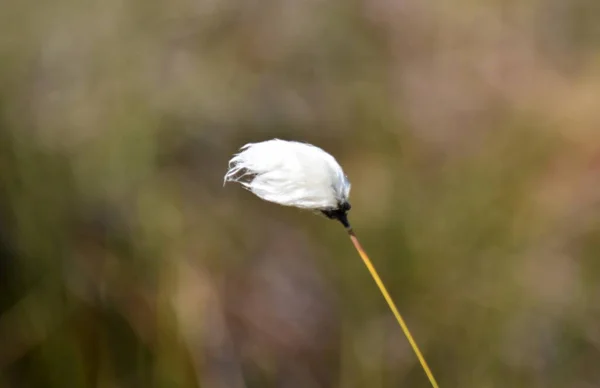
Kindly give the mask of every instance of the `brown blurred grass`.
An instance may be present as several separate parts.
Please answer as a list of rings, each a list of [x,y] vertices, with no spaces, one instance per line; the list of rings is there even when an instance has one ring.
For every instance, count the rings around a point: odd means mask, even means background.
[[[243,142],[278,137],[312,142],[334,153],[353,181],[351,221],[411,327],[442,387],[589,387],[598,385],[598,254],[598,211],[600,40],[597,20],[600,10],[594,0],[497,2],[387,1],[320,2],[269,1],[249,4],[232,0],[198,1],[101,1],[82,3],[65,0],[49,2],[7,2],[0,17],[0,387],[124,386],[283,387],[426,387],[427,381],[369,277],[338,226],[305,213],[260,202],[238,188],[221,186],[228,158]]]

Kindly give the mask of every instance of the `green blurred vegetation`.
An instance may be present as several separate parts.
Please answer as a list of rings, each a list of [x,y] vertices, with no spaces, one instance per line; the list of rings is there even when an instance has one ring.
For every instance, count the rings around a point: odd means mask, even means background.
[[[309,141],[336,155],[353,182],[351,221],[400,308],[442,387],[592,387],[600,385],[600,239],[600,7],[597,0],[559,0],[423,2],[415,0],[245,2],[237,0],[121,1],[4,1],[0,20],[0,387],[428,387],[428,381],[340,225],[308,213],[265,203],[238,187],[221,187],[229,157],[245,142],[278,138]]]

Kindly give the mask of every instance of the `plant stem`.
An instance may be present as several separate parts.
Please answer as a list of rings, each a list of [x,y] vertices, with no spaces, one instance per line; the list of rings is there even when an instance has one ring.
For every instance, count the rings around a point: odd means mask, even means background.
[[[421,365],[433,388],[439,388],[437,383],[427,363],[409,330],[404,320],[398,310],[393,300],[389,294],[385,286],[372,263],[359,241],[352,228],[345,225],[348,233],[352,242],[370,273],[387,303],[408,340]]]

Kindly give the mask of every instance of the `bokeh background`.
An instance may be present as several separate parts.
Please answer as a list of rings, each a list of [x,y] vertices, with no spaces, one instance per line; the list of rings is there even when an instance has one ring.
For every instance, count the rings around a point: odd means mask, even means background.
[[[600,379],[600,3],[596,0],[443,1],[393,0],[89,0],[7,0],[0,7],[0,387],[341,387],[428,387],[428,383],[406,341],[340,225],[309,213],[265,203],[235,185],[221,185],[229,157],[246,142],[278,138],[311,142],[334,154],[353,182],[351,222],[384,279],[442,387],[599,387]]]

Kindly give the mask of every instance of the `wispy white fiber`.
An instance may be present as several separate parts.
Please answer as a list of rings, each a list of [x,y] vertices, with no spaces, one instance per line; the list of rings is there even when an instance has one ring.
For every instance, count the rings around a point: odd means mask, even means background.
[[[282,205],[315,210],[328,210],[337,209],[347,203],[351,185],[341,167],[332,155],[313,145],[297,142],[275,139],[262,142],[247,144],[241,148],[239,153],[233,156],[229,163],[229,167],[223,182],[237,182],[262,199]]]

